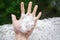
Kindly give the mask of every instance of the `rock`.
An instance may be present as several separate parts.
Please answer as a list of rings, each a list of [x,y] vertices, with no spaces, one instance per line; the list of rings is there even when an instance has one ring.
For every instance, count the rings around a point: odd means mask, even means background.
[[[40,20],[38,20],[36,26],[34,30],[29,38],[29,40],[60,40],[60,17],[55,17],[46,19]],[[16,36],[14,34],[16,33],[14,33],[12,24],[4,24],[6,25],[1,25],[0,28],[0,40],[14,40],[14,36]]]

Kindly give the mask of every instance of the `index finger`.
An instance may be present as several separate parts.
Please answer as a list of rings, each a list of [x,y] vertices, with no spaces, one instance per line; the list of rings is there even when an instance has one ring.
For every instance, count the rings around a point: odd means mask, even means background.
[[[25,13],[24,4],[24,2],[21,2],[21,13]]]

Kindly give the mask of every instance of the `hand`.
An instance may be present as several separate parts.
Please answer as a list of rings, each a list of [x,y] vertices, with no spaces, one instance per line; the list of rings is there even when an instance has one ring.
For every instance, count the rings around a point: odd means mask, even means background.
[[[34,29],[38,19],[41,17],[41,13],[40,11],[35,20],[34,28],[32,28],[32,30],[27,32],[26,34],[21,33],[20,31],[19,24],[20,20],[23,20],[22,14],[25,14],[24,4],[25,3],[21,2],[21,18],[18,20],[17,20],[15,15],[12,14],[12,19],[14,31],[15,33],[20,35],[22,37],[26,37],[27,39],[32,32],[33,30]],[[25,13],[29,15],[31,13],[33,17],[34,16],[36,15],[36,10],[37,12],[38,5],[35,5],[34,9],[32,13],[31,12],[32,2],[29,2],[28,9],[27,8],[27,13]]]

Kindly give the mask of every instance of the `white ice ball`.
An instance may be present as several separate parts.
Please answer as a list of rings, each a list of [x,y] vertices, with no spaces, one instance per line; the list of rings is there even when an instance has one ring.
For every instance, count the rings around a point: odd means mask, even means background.
[[[20,31],[23,33],[25,33],[31,30],[34,26],[34,18],[31,14],[29,15],[23,15],[24,17],[20,22]]]

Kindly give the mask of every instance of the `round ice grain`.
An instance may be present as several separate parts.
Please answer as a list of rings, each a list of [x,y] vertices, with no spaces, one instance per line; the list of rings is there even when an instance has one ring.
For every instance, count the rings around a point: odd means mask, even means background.
[[[25,33],[31,30],[34,26],[34,17],[31,15],[23,15],[25,16],[20,22],[20,31],[23,33]]]

